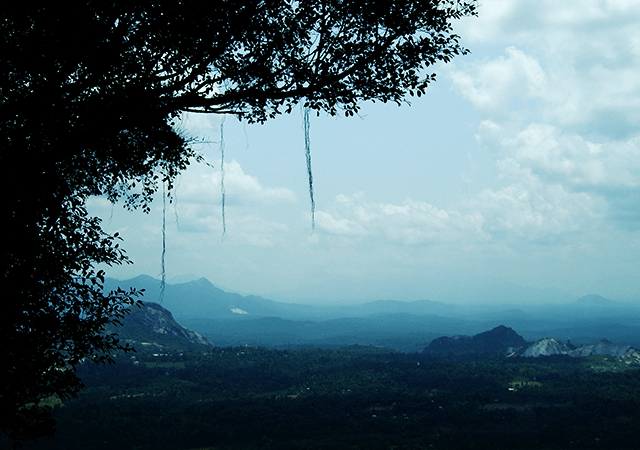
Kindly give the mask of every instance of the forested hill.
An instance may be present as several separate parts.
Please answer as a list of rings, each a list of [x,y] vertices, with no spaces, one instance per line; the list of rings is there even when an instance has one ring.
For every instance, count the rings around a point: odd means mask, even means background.
[[[494,329],[471,336],[440,337],[432,341],[428,346],[423,349],[423,353],[438,355],[443,355],[459,353],[499,353],[508,354],[528,345],[523,337],[517,334],[514,330],[503,325],[494,328]]]

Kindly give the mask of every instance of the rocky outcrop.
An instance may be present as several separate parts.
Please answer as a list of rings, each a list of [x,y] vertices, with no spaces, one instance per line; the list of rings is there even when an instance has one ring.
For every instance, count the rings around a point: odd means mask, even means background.
[[[529,357],[549,356],[552,355],[567,354],[572,351],[570,347],[562,342],[552,338],[543,338],[526,348],[521,354],[522,356]]]
[[[172,315],[169,311],[158,304],[153,302],[144,302],[140,308],[133,307],[126,319],[125,324],[126,327],[128,321],[132,322],[145,328],[156,334],[172,336],[184,339],[193,344],[203,345],[209,347],[214,347],[214,344],[199,334],[180,325],[175,321]]]
[[[584,345],[572,351],[570,356],[584,356],[599,355],[620,356],[624,356],[631,347],[629,346],[618,346],[605,339],[596,344],[588,345]]]
[[[595,344],[585,345],[576,348],[576,347],[565,344],[552,338],[543,338],[527,347],[520,355],[527,357],[534,357],[556,355],[566,355],[574,357],[586,357],[596,355],[623,357],[634,359],[640,358],[638,350],[630,346],[622,346],[616,345],[605,339]]]

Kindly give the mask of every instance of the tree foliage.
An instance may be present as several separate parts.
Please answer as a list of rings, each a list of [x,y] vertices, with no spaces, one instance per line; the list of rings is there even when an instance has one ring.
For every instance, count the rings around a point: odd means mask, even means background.
[[[484,356],[460,361],[418,353],[404,354],[380,347],[352,346],[335,349],[308,348],[292,350],[274,350],[252,347],[220,347],[207,351],[189,351],[181,347],[165,346],[161,356],[148,347],[110,367],[84,366],[78,370],[88,387],[63,408],[53,408],[60,430],[50,444],[38,447],[68,450],[94,448],[151,449],[156,450],[182,448],[267,449],[440,449],[636,449],[640,425],[640,379],[637,364],[628,364],[619,358],[610,358],[611,365],[603,372],[601,357],[572,358],[567,355],[535,358]]]
[[[122,347],[115,336],[102,333],[106,325],[117,321],[135,301],[136,291],[102,292],[103,274],[96,266],[129,263],[116,237],[102,232],[100,220],[89,215],[84,207],[89,196],[106,196],[110,201],[145,210],[161,183],[170,183],[197,155],[175,121],[184,112],[227,113],[249,122],[263,122],[300,104],[319,113],[354,115],[365,100],[402,103],[408,95],[422,95],[434,76],[424,69],[465,52],[452,29],[452,21],[476,12],[473,0],[424,0],[348,2],[341,0],[277,1],[89,1],[81,2],[42,2],[17,4],[1,12],[0,131],[3,144],[1,161],[12,192],[6,195],[2,216],[6,231],[2,246],[2,291],[7,301],[0,322],[4,338],[0,352],[4,379],[0,394],[2,431],[19,440],[52,435],[53,429],[38,401],[47,395],[73,396],[81,386],[73,368],[85,358],[104,362],[110,351]]]

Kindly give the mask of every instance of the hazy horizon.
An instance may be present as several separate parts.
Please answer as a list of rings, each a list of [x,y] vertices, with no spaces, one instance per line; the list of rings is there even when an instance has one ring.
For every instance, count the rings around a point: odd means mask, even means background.
[[[434,293],[432,297],[416,299],[398,299],[396,295],[364,297],[363,296],[343,297],[341,301],[329,298],[316,298],[293,291],[268,293],[252,292],[241,292],[212,282],[205,277],[201,277],[191,273],[174,276],[166,280],[167,285],[176,285],[188,283],[205,278],[215,287],[227,293],[238,294],[244,297],[257,296],[272,301],[294,304],[325,306],[355,306],[378,301],[394,301],[405,302],[426,301],[459,306],[537,306],[548,306],[567,305],[588,297],[600,297],[606,301],[612,301],[621,305],[638,305],[638,298],[616,299],[607,298],[594,293],[576,297],[557,289],[542,289],[513,285],[503,280],[490,280],[499,284],[487,283],[483,289],[463,295],[450,295],[456,289],[449,289],[449,295],[443,294],[442,290]],[[146,274],[140,274],[131,278],[121,278],[109,277],[119,282],[131,280],[140,277],[149,277],[157,281],[159,289],[161,282],[161,278]],[[143,300],[156,302],[161,300],[153,297],[144,297]],[[362,292],[356,287],[350,290],[356,292]],[[512,295],[519,291],[520,297]]]
[[[481,293],[484,302],[498,285],[494,301],[513,296],[512,304],[534,302],[545,292],[576,299],[591,293],[613,300],[640,300],[640,22],[639,2],[486,0],[480,3],[479,16],[454,23],[454,30],[471,53],[434,69],[438,78],[424,97],[411,99],[412,107],[364,103],[360,118],[311,117],[310,131],[316,210],[314,231],[311,226],[301,111],[258,125],[243,125],[229,115],[224,122],[224,185],[226,193],[226,234],[223,239],[221,205],[220,116],[184,116],[184,130],[208,142],[197,147],[212,166],[192,165],[177,182],[173,204],[167,204],[166,278],[190,273],[236,292],[284,299],[308,293],[308,301],[341,303],[350,299],[379,299],[475,302],[470,293]],[[162,203],[159,195],[149,215],[124,210],[99,198],[89,200],[90,211],[103,218],[105,231],[120,233],[134,265],[110,268],[106,275],[121,279],[160,274]]]

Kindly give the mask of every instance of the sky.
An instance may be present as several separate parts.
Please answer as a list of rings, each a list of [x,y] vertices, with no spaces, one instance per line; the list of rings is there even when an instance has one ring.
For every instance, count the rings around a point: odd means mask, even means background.
[[[194,164],[181,176],[166,214],[166,279],[177,281],[205,277],[221,289],[283,301],[333,303],[385,299],[409,301],[423,299],[463,304],[484,301],[511,303],[552,300],[598,294],[613,300],[640,300],[640,1],[599,1],[481,0],[478,16],[454,22],[454,30],[471,53],[434,68],[437,78],[426,95],[403,106],[363,103],[360,117],[311,116],[310,137],[315,206],[315,229],[311,221],[304,143],[303,118],[300,109],[262,125],[245,125],[231,116],[188,115],[181,122],[186,131],[206,142],[196,146],[209,164]],[[161,271],[162,233],[162,202],[158,196],[150,214],[128,211],[101,198],[90,199],[90,211],[103,218],[104,230],[122,234],[123,246],[135,264],[108,269],[107,275],[124,280],[142,274],[158,277]],[[223,236],[221,198],[222,167],[224,171],[226,232]]]

